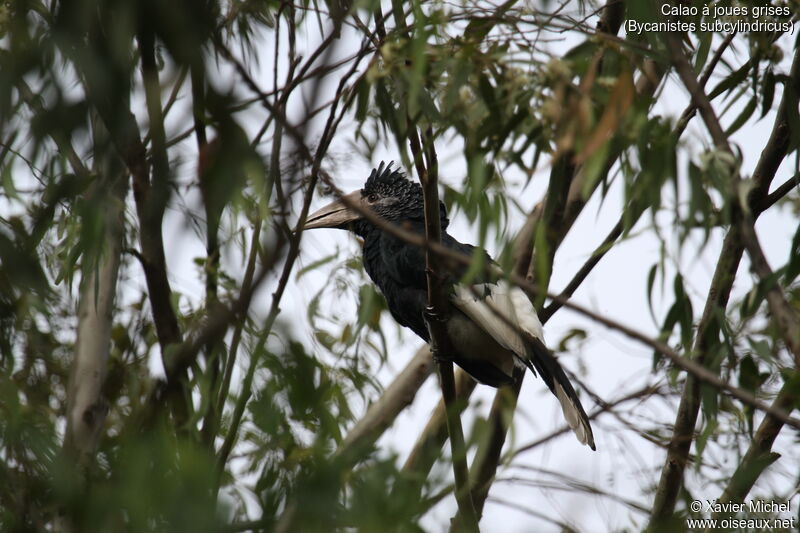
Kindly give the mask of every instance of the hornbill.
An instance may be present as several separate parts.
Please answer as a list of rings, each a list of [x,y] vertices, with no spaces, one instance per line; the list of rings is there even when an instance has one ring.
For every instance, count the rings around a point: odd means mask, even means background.
[[[540,376],[560,402],[565,418],[580,442],[595,449],[592,430],[587,416],[564,370],[544,344],[542,325],[528,297],[521,289],[501,280],[480,279],[468,286],[458,283],[466,268],[452,268],[447,275],[450,307],[443,318],[453,354],[445,354],[479,382],[495,387],[513,383],[512,373],[515,366],[526,367]],[[320,209],[307,217],[304,229],[321,228],[350,229],[363,239],[363,263],[367,273],[385,296],[388,308],[396,321],[412,330],[427,343],[431,340],[426,323],[427,287],[425,252],[419,247],[405,242],[374,225],[340,199]],[[363,188],[346,195],[350,205],[359,205],[364,210],[370,209],[387,221],[417,233],[425,234],[423,195],[420,185],[407,179],[401,171],[381,162],[380,166],[372,171]],[[474,246],[461,243],[445,232],[449,222],[444,204],[440,202],[441,242],[446,247],[470,256],[477,252]],[[487,261],[492,260],[482,251]]]

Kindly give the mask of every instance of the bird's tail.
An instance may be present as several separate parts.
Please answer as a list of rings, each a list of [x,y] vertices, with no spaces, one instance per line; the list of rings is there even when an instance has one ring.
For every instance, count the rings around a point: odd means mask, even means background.
[[[559,400],[566,420],[580,442],[589,446],[592,450],[596,449],[591,426],[587,415],[574,389],[560,364],[546,346],[539,339],[528,337],[529,357],[524,361],[531,371],[540,375],[551,391]]]

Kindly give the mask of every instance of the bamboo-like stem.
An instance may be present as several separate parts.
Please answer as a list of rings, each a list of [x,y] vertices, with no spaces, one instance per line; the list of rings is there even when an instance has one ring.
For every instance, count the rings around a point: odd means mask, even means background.
[[[91,194],[96,194],[103,199],[102,205],[104,226],[104,239],[97,264],[85,263],[81,285],[75,354],[69,378],[64,448],[75,455],[80,467],[88,467],[97,447],[109,406],[102,396],[102,389],[108,369],[115,297],[122,250],[124,199],[127,190],[126,175],[121,167],[108,160],[100,164],[96,161],[95,168],[101,175],[91,189]],[[95,140],[100,137],[96,131]]]
[[[429,248],[426,252],[426,269],[428,289],[428,327],[431,339],[431,350],[437,366],[445,409],[448,434],[450,438],[455,484],[455,493],[458,505],[458,514],[453,523],[456,530],[478,531],[478,520],[473,502],[469,484],[469,474],[463,430],[456,405],[457,397],[451,357],[453,350],[445,325],[449,307],[444,283],[446,279],[437,256]],[[421,144],[415,126],[409,124],[409,142],[423,192],[426,236],[428,242],[441,243],[441,225],[438,192],[438,176],[436,155],[432,135],[428,134],[425,148]]]

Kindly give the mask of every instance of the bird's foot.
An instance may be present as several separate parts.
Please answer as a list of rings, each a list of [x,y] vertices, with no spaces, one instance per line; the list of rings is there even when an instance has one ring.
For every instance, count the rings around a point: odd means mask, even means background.
[[[432,306],[426,306],[423,313],[424,317],[427,323],[434,322],[441,324],[445,322],[447,317],[444,313],[440,313],[436,312]]]
[[[435,362],[453,362],[452,357],[446,355],[452,351],[445,346],[439,346],[437,339],[444,339],[445,345],[449,344],[445,323],[448,317],[444,314],[435,312],[431,306],[428,306],[424,309],[423,314],[429,332],[431,353]]]
[[[443,352],[431,345],[432,358],[435,364],[438,364],[444,362],[450,362],[450,363],[454,362],[453,358],[448,356]]]

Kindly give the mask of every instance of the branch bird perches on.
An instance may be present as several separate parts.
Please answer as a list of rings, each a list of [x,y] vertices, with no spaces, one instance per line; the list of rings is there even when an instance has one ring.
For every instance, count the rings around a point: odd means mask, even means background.
[[[443,263],[450,306],[444,319],[446,332],[452,343],[452,360],[479,382],[496,387],[512,383],[514,367],[524,367],[539,375],[559,401],[566,419],[579,441],[595,449],[594,439],[588,418],[575,391],[561,366],[544,344],[542,326],[525,292],[507,282],[479,275],[469,286],[458,283],[467,270],[463,264]],[[354,203],[374,212],[387,221],[419,234],[425,233],[422,189],[419,185],[408,180],[401,172],[381,163],[370,175],[363,189],[350,193],[347,201],[337,200],[307,217],[304,229],[323,228],[349,229],[364,239],[364,266],[369,276],[385,296],[390,313],[400,324],[409,328],[428,343],[431,339],[426,323],[427,291],[426,267],[424,250],[401,240],[381,230],[348,205]],[[446,247],[466,255],[480,254],[483,261],[491,262],[487,254],[471,245],[460,243],[445,231],[449,222],[444,205],[440,203],[441,243]]]

